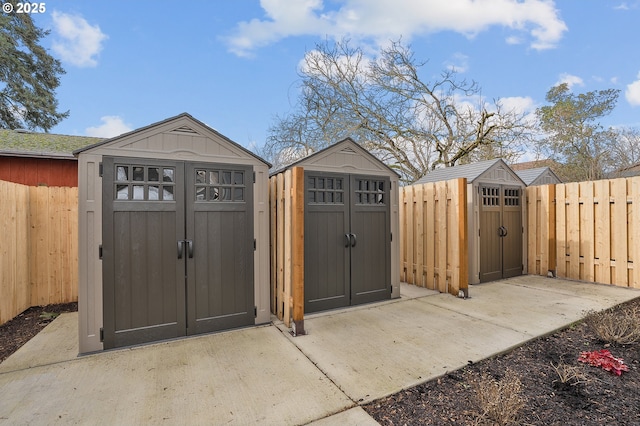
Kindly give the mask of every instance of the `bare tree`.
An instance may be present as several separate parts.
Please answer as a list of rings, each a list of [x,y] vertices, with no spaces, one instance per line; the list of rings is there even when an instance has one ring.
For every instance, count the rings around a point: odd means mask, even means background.
[[[617,131],[617,137],[612,150],[613,166],[616,171],[623,171],[623,170],[631,167],[640,165],[640,129],[636,128],[624,128]]]
[[[532,130],[523,113],[505,109],[498,100],[489,105],[481,96],[479,84],[459,78],[455,70],[443,70],[434,81],[424,81],[419,74],[427,62],[417,62],[411,50],[397,41],[382,49],[376,58],[369,59],[362,49],[350,47],[348,39],[334,43],[324,42],[306,55],[300,74],[301,84],[299,96],[293,112],[288,116],[276,118],[261,154],[278,166],[325,147],[349,136],[399,172],[404,182],[411,183],[437,167],[446,167],[478,159],[501,157],[512,159],[518,155]]]

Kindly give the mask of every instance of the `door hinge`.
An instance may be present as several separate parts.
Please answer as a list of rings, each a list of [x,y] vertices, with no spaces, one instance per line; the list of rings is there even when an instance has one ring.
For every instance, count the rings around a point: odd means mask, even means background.
[[[103,177],[103,164],[101,161],[99,164],[99,177]]]
[[[256,174],[254,170],[253,175],[253,183],[257,182],[256,181]]]
[[[257,245],[256,239],[254,239],[253,244],[254,251],[256,251]]]
[[[104,329],[101,327],[99,332],[100,336],[100,342],[104,342]]]
[[[254,318],[257,318],[257,306],[254,306]]]
[[[101,243],[98,248],[98,252],[99,258],[101,261],[103,257],[103,249]]]
[[[393,241],[393,235],[391,232],[390,237],[390,241]]]

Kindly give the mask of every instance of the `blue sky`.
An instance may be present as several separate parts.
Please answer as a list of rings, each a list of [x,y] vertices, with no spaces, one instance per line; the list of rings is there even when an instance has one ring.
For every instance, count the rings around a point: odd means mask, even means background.
[[[70,117],[50,131],[54,133],[110,137],[186,111],[243,146],[251,148],[262,145],[275,116],[288,114],[297,98],[298,70],[306,52],[312,51],[318,42],[346,37],[371,49],[394,38],[410,44],[417,59],[429,61],[422,78],[428,79],[453,65],[463,77],[478,82],[486,99],[500,98],[510,105],[529,112],[542,105],[548,88],[566,80],[576,93],[612,88],[622,90],[616,109],[602,124],[640,128],[640,0],[531,0],[523,1],[505,0],[246,0],[190,1],[48,0],[45,13],[33,16],[37,25],[52,31],[43,43],[66,69],[57,93],[61,110],[70,110]]]

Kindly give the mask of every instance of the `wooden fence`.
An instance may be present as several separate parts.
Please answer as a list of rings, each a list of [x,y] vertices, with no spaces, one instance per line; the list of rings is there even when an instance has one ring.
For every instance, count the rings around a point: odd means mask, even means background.
[[[304,307],[304,170],[300,167],[295,167],[273,176],[269,180],[270,218],[270,253],[271,275],[271,312],[276,315],[288,328],[294,323],[298,333],[304,333],[303,319]]]
[[[468,286],[467,186],[465,178],[446,181],[408,186],[400,189],[400,238],[401,280],[408,283],[456,295],[462,290],[466,293]]]
[[[78,276],[78,188],[60,187],[33,187],[0,181],[0,324],[4,323],[31,306],[73,302],[77,300]]]
[[[605,180],[562,184],[548,185],[548,189],[527,188],[529,237],[537,232],[535,228],[541,224],[549,229],[549,242],[555,241],[555,254],[550,246],[544,253],[545,244],[529,244],[529,263],[530,273],[547,274],[543,267],[531,268],[532,263],[537,262],[542,266],[547,262],[553,266],[553,257],[556,256],[557,276],[566,278],[627,287],[640,288],[640,267],[633,267],[640,263],[640,177],[622,179]],[[539,208],[539,196],[548,190],[546,205],[550,203],[552,191],[555,191],[555,208]]]

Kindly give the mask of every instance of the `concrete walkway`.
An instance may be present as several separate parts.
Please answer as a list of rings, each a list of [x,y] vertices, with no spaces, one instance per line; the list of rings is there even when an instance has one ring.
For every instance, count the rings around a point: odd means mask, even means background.
[[[293,338],[283,324],[250,328],[77,357],[77,314],[62,314],[27,344],[0,365],[0,424],[179,424],[344,425],[377,425],[359,405],[391,394],[514,347],[538,336],[550,333],[583,317],[587,310],[600,310],[639,297],[638,290],[530,276],[525,276],[471,287],[469,299],[464,300],[412,286],[402,286],[402,299],[307,316],[305,325],[308,335]]]

